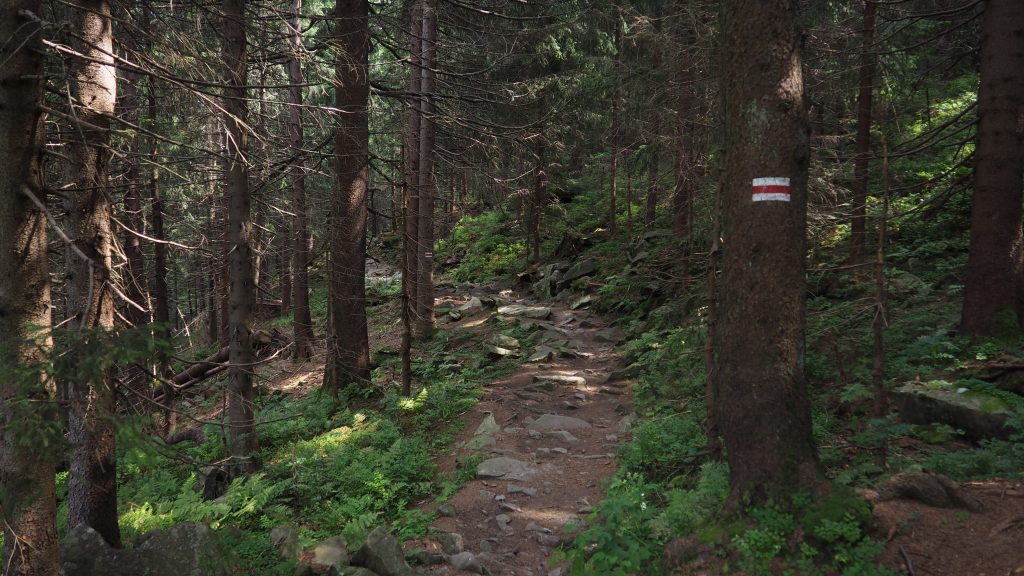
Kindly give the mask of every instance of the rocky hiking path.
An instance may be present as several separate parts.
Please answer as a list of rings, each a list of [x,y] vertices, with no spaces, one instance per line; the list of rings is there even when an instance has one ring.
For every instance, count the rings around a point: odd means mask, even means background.
[[[426,548],[425,559],[443,562],[428,568],[427,573],[440,575],[478,573],[514,576],[562,574],[564,569],[549,564],[553,550],[569,538],[563,528],[585,517],[602,497],[602,481],[616,473],[615,450],[629,432],[632,411],[629,383],[618,377],[624,361],[613,349],[622,334],[595,314],[561,305],[546,306],[528,300],[500,298],[490,310],[479,300],[451,299],[447,301],[463,309],[460,320],[448,329],[478,331],[481,338],[492,344],[492,354],[504,354],[501,339],[490,337],[484,323],[492,315],[544,331],[543,343],[532,351],[522,351],[523,363],[511,376],[484,385],[485,392],[475,409],[465,416],[466,428],[457,443],[458,448],[438,464],[449,470],[479,453],[475,477],[437,509],[439,516],[431,527],[441,535],[412,544]]]

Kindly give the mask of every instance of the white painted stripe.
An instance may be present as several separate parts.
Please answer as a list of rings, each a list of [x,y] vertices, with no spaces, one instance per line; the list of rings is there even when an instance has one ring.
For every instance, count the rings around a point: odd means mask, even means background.
[[[767,177],[763,178],[753,178],[753,186],[769,186],[773,185],[784,186],[790,186],[790,178],[786,177]]]
[[[782,193],[757,193],[752,195],[753,202],[768,201],[779,201],[790,202],[790,194]]]

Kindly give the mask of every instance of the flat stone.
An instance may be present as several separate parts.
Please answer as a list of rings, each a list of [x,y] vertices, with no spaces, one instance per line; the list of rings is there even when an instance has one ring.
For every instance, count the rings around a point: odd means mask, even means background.
[[[537,473],[537,469],[531,464],[503,456],[501,456],[483,461],[478,465],[476,473],[477,477],[524,481],[530,479]]]
[[[541,345],[536,348],[527,361],[530,362],[549,362],[555,358],[558,354],[557,350],[551,347],[545,345]]]
[[[496,334],[491,338],[491,342],[495,345],[503,348],[514,349],[520,347],[520,342],[515,338],[502,334]]]
[[[518,494],[522,494],[531,497],[536,496],[537,492],[536,489],[521,486],[513,485],[509,485],[507,488],[507,494],[512,495]]]
[[[893,391],[892,397],[903,421],[915,424],[941,423],[963,430],[967,436],[973,439],[998,438],[1008,438],[1012,430],[1004,426],[1010,414],[1010,410],[1002,400],[989,395],[968,391],[937,383],[910,382]]]
[[[469,552],[462,552],[462,553],[451,555],[448,560],[450,565],[457,570],[465,571],[480,574],[484,574],[485,570],[476,556]]]
[[[562,384],[576,386],[585,386],[587,382],[586,378],[579,376],[556,374],[539,374],[532,377],[533,382],[553,382],[558,384]]]
[[[565,271],[558,281],[558,287],[563,288],[568,287],[571,282],[576,279],[594,274],[597,269],[595,261],[590,258],[586,258]]]
[[[583,420],[578,418],[553,414],[543,414],[527,426],[529,429],[543,431],[565,431],[579,429],[591,428],[591,424]]]
[[[483,310],[483,304],[480,298],[473,296],[468,301],[457,309],[464,314],[462,315],[470,316],[480,312]]]
[[[531,532],[547,533],[551,533],[553,531],[550,529],[542,526],[534,522],[529,522],[524,530]]]
[[[569,443],[575,443],[579,441],[577,437],[565,430],[556,430],[552,431],[547,431],[543,432],[543,437],[553,438]]]
[[[511,316],[520,316],[535,319],[547,319],[551,314],[551,309],[547,307],[530,306],[519,304],[514,304],[500,307],[496,310],[500,314]]]

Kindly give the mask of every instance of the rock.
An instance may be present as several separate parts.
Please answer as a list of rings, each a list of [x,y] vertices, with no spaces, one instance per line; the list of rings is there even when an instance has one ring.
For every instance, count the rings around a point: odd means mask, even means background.
[[[606,379],[601,384],[609,384],[609,383],[632,379],[639,375],[641,369],[636,365],[631,365],[628,367],[610,372]]]
[[[1012,431],[1004,426],[1011,411],[1002,400],[988,395],[954,388],[946,383],[909,382],[893,391],[892,398],[904,421],[915,424],[941,423],[963,430],[967,436],[973,439],[996,438],[1007,439]]]
[[[550,362],[557,356],[558,351],[555,349],[545,345],[541,345],[536,348],[527,361],[530,362]]]
[[[521,316],[534,319],[547,319],[551,314],[551,309],[547,307],[530,306],[519,304],[510,305],[499,307],[497,313],[510,316]]]
[[[564,272],[558,282],[559,289],[565,289],[576,279],[594,274],[597,270],[595,260],[588,258],[579,262]]]
[[[511,356],[515,354],[513,350],[492,345],[487,345],[489,346],[485,346],[485,350],[488,356],[494,358],[502,358]]]
[[[442,553],[420,549],[415,551],[407,556],[407,560],[414,564],[425,566],[432,566],[442,564],[447,561],[446,555]]]
[[[320,573],[324,571],[333,569],[337,571],[344,567],[349,565],[350,559],[349,550],[346,540],[340,536],[335,536],[322,541],[312,550],[313,556],[310,562],[311,566]]]
[[[569,307],[573,310],[576,310],[580,308],[588,305],[592,303],[595,299],[590,295],[584,295],[572,301]]]
[[[463,536],[460,534],[452,532],[439,533],[434,537],[441,546],[443,551],[447,554],[457,554],[463,552],[465,548],[465,544]]]
[[[559,384],[578,386],[582,386],[586,385],[586,378],[579,376],[575,376],[556,374],[540,374],[532,376],[533,382],[553,382]]]
[[[942,475],[919,472],[903,472],[893,476],[878,488],[878,500],[906,499],[917,501],[933,507],[948,508],[962,508],[975,512],[980,512],[984,510],[984,505],[980,501],[961,489],[957,484],[950,479]]]
[[[68,531],[66,536],[60,543],[61,572],[67,576],[93,576],[92,568],[96,558],[102,554],[109,553],[110,548],[97,531],[84,524],[80,524]]]
[[[537,469],[531,464],[503,456],[484,460],[478,465],[476,475],[483,478],[494,478],[506,480],[511,480],[524,481],[530,479],[537,473]]]
[[[534,522],[529,522],[526,527],[525,530],[529,532],[550,533],[553,531]]]
[[[444,503],[439,506],[437,510],[438,515],[442,517],[454,517],[458,514],[454,507],[449,503]]]
[[[547,431],[543,432],[543,436],[560,440],[564,442],[571,443],[575,443],[579,441],[577,437],[565,430],[554,430],[552,431]]]
[[[473,436],[464,443],[464,448],[468,450],[480,450],[495,446],[496,442],[496,435],[500,432],[500,428],[494,418],[493,414],[488,413],[476,430]]]
[[[507,533],[512,531],[511,526],[511,518],[506,514],[498,514],[494,519],[500,530]]]
[[[451,555],[448,560],[452,567],[458,570],[466,571],[481,574],[485,573],[484,569],[479,560],[470,552],[462,552],[462,553]]]
[[[382,525],[372,530],[367,537],[367,541],[353,560],[353,564],[359,565],[369,569],[382,576],[412,576],[413,571],[406,561],[402,549],[398,542]]]
[[[461,320],[463,316],[462,312],[456,309],[451,309],[448,313],[449,318],[453,321],[457,321]]]
[[[226,561],[227,550],[216,540],[216,536],[207,525],[199,523],[182,523],[165,530],[150,533],[145,541],[138,546],[138,550],[150,550],[160,553],[163,558],[162,568],[169,574],[184,576],[213,576],[221,574],[233,574],[232,566],[233,562]],[[153,576],[158,576],[154,571]]]
[[[359,566],[346,566],[328,575],[329,576],[382,576],[377,573],[367,568]]]
[[[532,488],[513,485],[509,485],[507,488],[507,494],[512,495],[518,494],[522,494],[531,497],[536,496],[537,492],[536,490]]]
[[[617,443],[619,439],[617,435],[611,434],[607,435],[606,434],[605,440],[609,442],[616,443]]]
[[[616,426],[616,431],[620,434],[625,434],[629,433],[632,429],[638,417],[634,414],[628,414],[619,421]]]
[[[271,547],[279,551],[284,558],[291,559],[297,558],[300,550],[298,538],[298,533],[295,527],[289,524],[274,527],[271,531],[269,537]]]
[[[456,310],[461,313],[460,318],[463,316],[471,316],[479,313],[483,311],[483,304],[480,298],[474,296]]]
[[[487,490],[479,490],[479,498],[485,502],[490,502],[494,500],[496,495],[494,492]]]
[[[502,334],[496,334],[492,336],[491,341],[495,346],[511,349],[515,349],[520,347],[520,342],[515,338]]]
[[[565,431],[578,429],[591,428],[590,424],[582,419],[571,417],[552,414],[543,414],[527,426],[528,429],[543,431],[551,431],[560,430]]]
[[[598,331],[595,336],[597,340],[613,344],[617,344],[625,338],[625,332],[622,330],[614,327]]]

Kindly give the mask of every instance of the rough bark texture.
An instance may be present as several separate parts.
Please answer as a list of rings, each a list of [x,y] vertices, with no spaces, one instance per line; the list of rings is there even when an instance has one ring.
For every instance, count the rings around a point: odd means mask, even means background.
[[[129,305],[126,309],[126,315],[133,326],[143,326],[151,321],[148,309],[148,294],[145,275],[145,260],[140,237],[131,231],[144,233],[144,220],[139,163],[141,152],[141,137],[135,136],[131,144],[131,153],[125,157],[127,185],[124,198],[124,209],[129,230],[123,232],[123,245],[127,265],[124,280],[124,292],[131,301],[139,305],[142,309]],[[137,73],[126,72],[121,79],[121,96],[118,102],[118,107],[122,116],[127,122],[137,125],[140,115],[141,101],[136,85],[140,79]]]
[[[872,102],[877,57],[874,42],[877,4],[872,0],[865,0],[863,15],[862,50],[860,58],[859,87],[857,106],[857,130],[855,147],[853,193],[853,205],[851,219],[851,239],[849,261],[856,263],[863,258],[866,235],[866,206],[868,191],[871,148]]]
[[[368,60],[368,3],[364,0],[338,0],[336,7],[336,33],[338,52],[336,67],[336,106],[339,111],[335,140],[336,170],[338,186],[332,217],[330,292],[329,384],[335,393],[348,384],[370,381],[368,331],[365,307],[365,238],[367,215],[368,141],[368,105],[369,99]]]
[[[152,295],[154,320],[160,326],[159,333],[162,338],[169,339],[171,327],[167,279],[167,244],[158,241],[154,246]],[[149,183],[149,193],[151,205],[151,220],[153,237],[162,240],[166,238],[164,226],[164,206],[160,187],[159,152],[158,140],[152,136],[149,140],[151,173]],[[157,117],[156,98],[156,79],[150,78],[148,101],[148,116],[154,123]],[[165,354],[158,359],[160,373],[165,376],[171,372],[170,360]]]
[[[86,340],[91,330],[112,330],[115,320],[115,302],[111,288],[116,238],[112,230],[111,209],[108,185],[110,153],[110,119],[114,112],[116,89],[110,7],[106,0],[82,0],[73,9],[76,49],[86,57],[71,60],[73,113],[84,123],[69,130],[67,178],[67,231],[74,244],[67,251],[67,271],[68,313],[72,328],[81,330]],[[83,373],[68,383],[69,405],[68,436],[72,449],[69,484],[69,528],[82,524],[93,527],[112,546],[120,546],[117,506],[114,373],[109,367],[94,374]]]
[[[403,219],[402,288],[402,318],[403,330],[401,346],[402,370],[402,391],[408,396],[411,386],[411,352],[412,330],[417,299],[418,263],[416,244],[418,240],[418,209],[419,197],[418,188],[420,123],[418,94],[421,87],[421,64],[420,60],[422,20],[422,5],[420,0],[413,0],[410,12],[410,45],[407,111],[404,141],[404,189],[402,209]]]
[[[979,123],[975,156],[975,187],[972,207],[970,244],[965,287],[962,326],[964,333],[974,335],[1005,335],[1018,332],[1024,318],[1024,262],[1022,258],[1022,178],[1024,174],[1024,34],[1024,3],[1017,0],[990,0],[985,3],[981,63],[981,80],[978,102]]]
[[[723,179],[723,255],[714,340],[716,346],[713,370],[714,414],[726,446],[734,501],[788,503],[791,492],[816,487],[818,474],[804,374],[804,326],[806,193],[809,146],[808,123],[804,100],[796,0],[725,0],[723,11],[723,61],[722,86],[726,154]],[[790,177],[791,201],[752,201],[752,179],[763,177]]]
[[[300,59],[303,49],[299,15],[302,5],[301,0],[292,0],[292,14],[288,20],[291,55],[287,64],[290,87],[291,108],[289,118],[289,129],[290,143],[294,157],[289,168],[289,176],[292,189],[292,210],[294,215],[292,222],[293,243],[292,250],[292,281],[289,295],[294,312],[293,357],[299,361],[311,358],[313,335],[311,313],[309,308],[307,214],[305,187],[304,144],[302,118],[302,86],[304,79]],[[282,294],[283,307],[286,300]]]
[[[252,250],[252,229],[247,161],[247,105],[246,101],[247,65],[245,11],[245,0],[225,0],[223,4],[224,57],[226,69],[226,85],[224,92],[225,125],[228,137],[226,187],[229,234],[229,302],[228,325],[230,370],[227,396],[229,428],[229,452],[234,461],[235,471],[252,471],[256,464],[249,458],[257,445],[254,410],[253,362],[255,358],[251,334],[255,301],[255,290]]]
[[[419,201],[417,236],[418,268],[417,299],[417,333],[425,338],[433,334],[434,327],[434,295],[433,278],[434,256],[434,210],[436,191],[433,169],[434,165],[435,126],[433,105],[435,52],[437,28],[437,9],[436,0],[424,0],[422,17],[420,127],[419,155],[420,159],[418,179]]]
[[[56,576],[59,568],[54,474],[57,454],[41,448],[38,439],[25,443],[26,437],[40,430],[52,430],[57,420],[47,376],[39,371],[19,382],[10,376],[14,370],[24,370],[47,360],[53,346],[49,331],[51,325],[50,284],[47,257],[48,234],[45,216],[24,191],[44,200],[42,165],[44,130],[40,105],[43,95],[41,26],[31,11],[38,7],[34,0],[13,0],[0,14],[0,36],[9,41],[0,48],[0,59],[7,63],[0,71],[0,271],[0,397],[0,511],[4,517],[2,572],[10,576]],[[58,444],[57,438],[49,438],[51,447]],[[17,406],[35,406],[29,410],[18,410]]]

